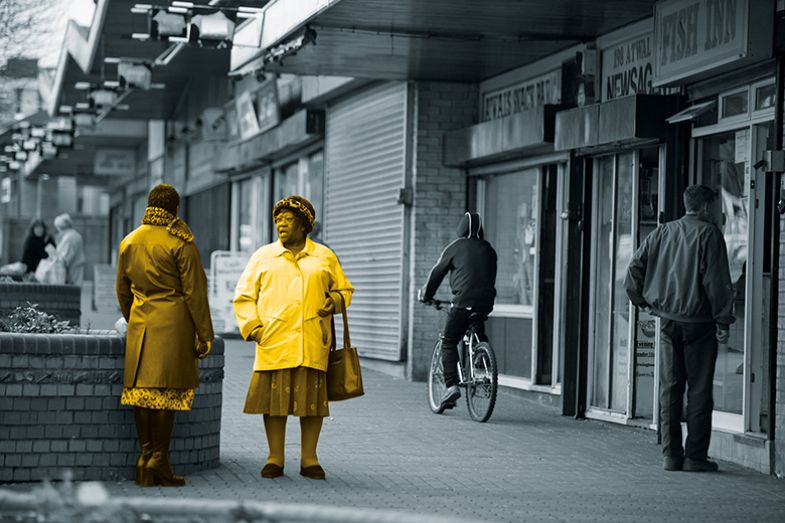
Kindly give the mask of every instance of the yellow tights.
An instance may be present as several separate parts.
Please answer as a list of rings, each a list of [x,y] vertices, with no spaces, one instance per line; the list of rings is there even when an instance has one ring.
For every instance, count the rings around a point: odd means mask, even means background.
[[[283,467],[285,459],[285,437],[287,416],[273,416],[265,415],[263,416],[269,451],[267,463],[273,463]],[[316,451],[322,425],[323,418],[315,416],[300,417],[301,435],[301,467],[307,467],[319,464]]]

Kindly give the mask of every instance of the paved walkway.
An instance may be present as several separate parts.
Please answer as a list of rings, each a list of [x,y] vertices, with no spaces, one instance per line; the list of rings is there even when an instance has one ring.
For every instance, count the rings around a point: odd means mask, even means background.
[[[785,512],[785,482],[723,462],[721,474],[669,473],[662,471],[660,449],[652,432],[589,421],[575,421],[529,400],[502,392],[493,417],[486,425],[469,420],[464,403],[444,416],[433,415],[426,405],[425,386],[365,370],[366,397],[331,405],[331,417],[326,419],[318,453],[329,478],[324,483],[299,477],[299,426],[295,417],[289,419],[285,477],[263,481],[258,474],[267,452],[261,417],[241,414],[252,365],[252,346],[242,341],[227,342],[222,434],[221,468],[189,476],[187,487],[180,489],[139,489],[131,481],[107,485],[111,493],[124,496],[143,495],[308,503],[401,510],[493,521],[736,521],[752,522],[781,521]]]

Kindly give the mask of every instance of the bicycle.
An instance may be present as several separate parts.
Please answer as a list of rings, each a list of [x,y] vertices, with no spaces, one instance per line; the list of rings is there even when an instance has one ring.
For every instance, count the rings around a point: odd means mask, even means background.
[[[474,313],[469,316],[469,326],[458,346],[459,361],[458,366],[459,381],[458,386],[465,389],[467,406],[471,419],[478,422],[486,422],[490,417],[494,409],[498,390],[498,369],[495,354],[489,343],[480,340],[477,334],[477,323],[486,319],[484,314]],[[428,376],[428,397],[430,409],[437,414],[442,414],[445,409],[441,407],[441,399],[446,389],[443,372],[442,357],[442,336],[440,332],[439,339],[434,346]],[[446,313],[449,302],[434,299],[431,304],[438,310]]]

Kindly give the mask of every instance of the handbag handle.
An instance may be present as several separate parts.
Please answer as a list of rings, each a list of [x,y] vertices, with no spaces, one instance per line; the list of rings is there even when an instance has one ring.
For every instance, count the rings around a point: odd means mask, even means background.
[[[341,304],[343,323],[343,348],[347,349],[351,347],[350,336],[348,322],[348,316],[346,311],[345,300],[343,296],[339,291],[338,293],[341,299]],[[335,330],[334,315],[331,315],[331,328],[332,336],[330,350],[336,350],[336,335]]]

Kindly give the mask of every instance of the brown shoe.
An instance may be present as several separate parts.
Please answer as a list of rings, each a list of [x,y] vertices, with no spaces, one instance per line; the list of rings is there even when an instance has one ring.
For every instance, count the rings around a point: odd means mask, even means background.
[[[283,475],[283,467],[280,466],[274,463],[266,463],[260,473],[262,478],[267,478],[269,479],[279,477]]]
[[[321,480],[325,480],[326,475],[324,470],[319,464],[307,467],[301,467],[300,471],[300,475],[312,479]]]

